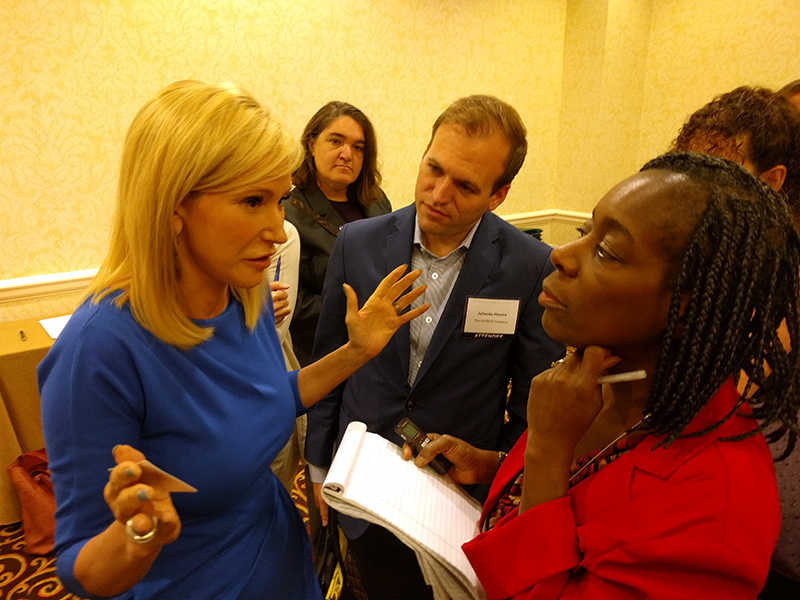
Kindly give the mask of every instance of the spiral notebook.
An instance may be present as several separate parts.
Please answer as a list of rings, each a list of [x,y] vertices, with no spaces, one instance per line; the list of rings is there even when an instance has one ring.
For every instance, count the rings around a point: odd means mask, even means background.
[[[398,538],[415,551],[423,574],[433,589],[436,600],[484,600],[485,593],[461,548],[462,544],[477,536],[481,505],[447,477],[438,475],[428,467],[420,469],[411,461],[403,460],[398,446],[376,434],[367,432],[365,423],[350,422],[323,485],[322,494],[329,506],[344,514],[363,519],[392,531]]]

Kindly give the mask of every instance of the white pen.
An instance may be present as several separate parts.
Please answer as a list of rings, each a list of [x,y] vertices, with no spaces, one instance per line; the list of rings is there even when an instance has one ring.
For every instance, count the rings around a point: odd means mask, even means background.
[[[628,382],[641,380],[646,378],[647,374],[645,370],[636,370],[632,371],[624,372],[598,377],[598,384],[609,384],[623,382]]]

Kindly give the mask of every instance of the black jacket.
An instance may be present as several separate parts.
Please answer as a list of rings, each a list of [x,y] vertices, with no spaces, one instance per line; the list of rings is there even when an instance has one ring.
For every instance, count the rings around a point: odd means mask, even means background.
[[[299,271],[299,286],[295,310],[290,326],[293,348],[300,364],[304,366],[310,363],[314,336],[320,311],[322,288],[328,261],[335,244],[338,232],[345,223],[339,213],[314,182],[303,189],[295,187],[289,200],[284,202],[285,216],[298,230],[301,243],[301,249]],[[381,189],[381,198],[364,208],[365,216],[370,217],[386,214],[392,210],[388,199]]]

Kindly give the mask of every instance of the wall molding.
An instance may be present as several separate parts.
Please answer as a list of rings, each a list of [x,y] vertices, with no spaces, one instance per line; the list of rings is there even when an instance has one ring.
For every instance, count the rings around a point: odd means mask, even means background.
[[[81,270],[0,280],[0,304],[20,303],[81,292],[86,288],[98,269]],[[576,225],[584,223],[591,216],[587,213],[557,209],[546,209],[537,211],[500,215],[507,221],[520,229],[545,228],[554,224]]]
[[[505,220],[521,229],[527,229],[555,223],[570,225],[579,225],[584,223],[591,218],[591,214],[582,212],[558,209],[547,209],[521,213],[517,213],[506,215],[501,215]]]
[[[83,291],[88,285],[98,269],[88,269],[76,271],[55,273],[0,280],[0,305],[5,304],[25,302],[58,296],[62,296]]]

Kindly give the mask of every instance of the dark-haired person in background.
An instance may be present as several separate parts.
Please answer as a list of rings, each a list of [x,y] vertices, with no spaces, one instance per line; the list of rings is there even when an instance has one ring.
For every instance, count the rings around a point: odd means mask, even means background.
[[[600,200],[580,239],[552,250],[551,259],[557,270],[542,282],[543,327],[551,337],[579,349],[533,380],[527,407],[528,430],[499,465],[497,452],[481,450],[445,434],[423,448],[416,462],[422,466],[440,452],[454,463],[449,475],[464,484],[494,479],[481,519],[482,532],[463,547],[490,599],[585,599],[696,598],[755,599],[764,583],[781,522],[772,458],[760,428],[797,430],[800,389],[798,282],[800,243],[783,198],[730,161],[699,154],[667,154],[647,163],[640,173],[621,182]],[[598,385],[600,375],[645,369],[645,380]],[[778,323],[786,321],[794,349],[786,351],[777,338]],[[754,389],[742,396],[737,393],[736,378],[743,369]],[[783,430],[779,452],[791,450],[797,440]]]
[[[796,227],[800,231],[800,112],[788,101],[794,89],[800,93],[800,82],[793,82],[776,94],[765,88],[743,86],[718,96],[697,111],[686,121],[673,145],[675,150],[694,150],[730,159],[740,164],[749,172],[765,181],[774,189],[787,195]],[[795,453],[776,465],[782,516],[782,531],[773,558],[772,567],[763,598],[780,598],[787,594],[800,595],[800,453]],[[786,348],[789,343],[787,330],[782,325],[777,334]],[[743,391],[743,383],[738,387]]]
[[[304,129],[301,141],[305,154],[302,164],[293,175],[294,190],[288,202],[284,203],[286,219],[293,223],[298,230],[301,242],[300,275],[297,302],[290,329],[294,351],[301,365],[310,364],[314,337],[320,310],[322,286],[329,258],[339,231],[345,223],[390,212],[392,207],[380,186],[381,177],[377,164],[377,144],[373,126],[364,113],[353,105],[333,100],[320,108],[312,117]]]
[[[788,100],[796,107],[800,110],[800,79],[797,79],[783,86],[777,93]]]
[[[776,464],[776,468],[782,515],[782,531],[772,561],[772,568],[764,591],[761,597],[765,600],[793,597],[800,597],[800,452],[795,452],[781,463]],[[800,118],[800,78],[787,84],[776,93],[788,100],[798,111],[798,118]]]
[[[766,182],[772,189],[786,193],[795,223],[800,227],[800,115],[787,99],[765,88],[741,86],[720,95],[691,115],[683,125],[672,146],[671,150],[700,152],[728,159],[739,164],[752,174]]]

